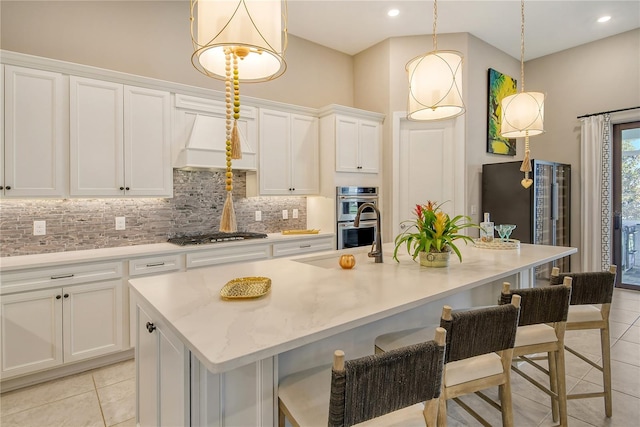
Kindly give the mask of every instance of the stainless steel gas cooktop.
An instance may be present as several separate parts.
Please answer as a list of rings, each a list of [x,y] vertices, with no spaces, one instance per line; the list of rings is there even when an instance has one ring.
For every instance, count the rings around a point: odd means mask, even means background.
[[[252,232],[234,232],[230,233],[218,232],[217,233],[205,234],[190,236],[176,237],[168,239],[168,242],[182,246],[189,245],[193,245],[206,244],[231,241],[251,239],[266,238],[268,234]]]

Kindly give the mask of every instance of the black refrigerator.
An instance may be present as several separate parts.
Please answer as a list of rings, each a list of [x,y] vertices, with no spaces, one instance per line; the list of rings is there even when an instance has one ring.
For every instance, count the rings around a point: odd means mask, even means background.
[[[482,213],[489,212],[493,224],[516,224],[516,228],[510,237],[525,243],[560,246],[570,246],[570,225],[571,165],[539,160],[531,160],[531,168],[530,177],[534,183],[526,189],[520,184],[525,174],[520,171],[521,161],[501,163],[484,164],[482,171]],[[548,280],[553,266],[559,267],[561,272],[570,272],[569,256],[539,267],[536,270],[536,280]]]

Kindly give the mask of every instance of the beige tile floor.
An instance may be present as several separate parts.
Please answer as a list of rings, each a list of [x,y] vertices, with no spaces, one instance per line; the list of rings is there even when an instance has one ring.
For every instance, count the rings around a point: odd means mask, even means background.
[[[0,426],[5,427],[95,427],[135,427],[135,365],[133,359],[94,370],[6,393],[0,394]]]
[[[78,426],[124,427],[135,426],[135,363],[131,360],[91,371],[0,395],[0,426],[5,427],[74,427]],[[613,418],[605,418],[603,398],[575,400],[568,402],[569,424],[576,427],[607,426],[631,427],[640,425],[640,293],[616,288],[611,313],[611,342],[613,389]],[[545,427],[554,425],[551,419],[549,400],[546,395],[517,375],[512,375],[512,382],[515,426]],[[602,382],[601,373],[575,357],[567,353],[566,367],[567,375],[567,387],[570,392],[595,390]],[[597,332],[569,331],[566,337],[567,344],[589,355],[592,360],[600,361],[599,336]],[[449,418],[448,423],[451,427],[480,425],[453,402],[448,407]],[[488,419],[492,425],[501,425],[499,413],[474,396],[463,399]],[[544,380],[537,371],[527,371],[532,375]],[[489,395],[497,400],[497,388]]]

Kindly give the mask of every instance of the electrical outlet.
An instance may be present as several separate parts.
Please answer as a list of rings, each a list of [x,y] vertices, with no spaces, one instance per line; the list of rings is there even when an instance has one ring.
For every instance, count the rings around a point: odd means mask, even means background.
[[[262,221],[262,212],[258,210],[259,211],[255,211],[255,221]]]
[[[126,226],[126,222],[125,217],[116,217],[115,220],[115,229],[118,230],[125,230]]]
[[[46,221],[42,220],[40,221],[34,221],[33,228],[33,235],[46,235]]]
[[[288,219],[288,210],[284,209],[286,210],[282,210],[282,219]]]
[[[477,214],[477,206],[475,205],[471,205],[471,215],[473,215]]]
[[[292,217],[295,219],[297,219],[299,217],[299,213],[298,209],[293,209],[292,213]]]

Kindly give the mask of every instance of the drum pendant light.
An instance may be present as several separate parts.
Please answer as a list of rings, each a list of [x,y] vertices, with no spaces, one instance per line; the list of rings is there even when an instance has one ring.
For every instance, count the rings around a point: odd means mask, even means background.
[[[191,37],[194,48],[192,62],[196,69],[210,77],[222,80],[226,79],[225,51],[229,50],[240,59],[238,69],[240,82],[258,82],[272,80],[283,74],[286,69],[284,54],[287,43],[286,1],[280,0],[191,0]]]
[[[286,69],[284,54],[287,43],[287,23],[286,0],[191,0],[190,6],[191,37],[194,50],[191,60],[195,68],[207,76],[225,81],[226,119],[226,159],[225,188],[228,193],[223,208],[219,231],[224,232],[236,232],[237,228],[232,196],[233,184],[232,159],[240,159],[242,156],[237,123],[240,116],[240,82],[260,82],[272,80],[283,74]]]
[[[525,137],[525,155],[520,169],[524,174],[524,179],[520,182],[524,188],[528,188],[534,182],[528,177],[531,171],[529,137],[544,133],[544,108],[545,94],[538,92],[525,92],[524,65],[524,33],[525,23],[524,0],[521,0],[521,55],[520,60],[521,64],[521,89],[520,93],[503,98],[501,102],[501,136],[511,138]]]
[[[408,112],[407,119],[417,121],[440,120],[453,118],[464,113],[465,108],[462,96],[462,72],[463,60],[461,52],[437,49],[437,0],[434,0],[433,40],[433,51],[424,54],[413,59],[407,63],[406,67],[409,83]]]

